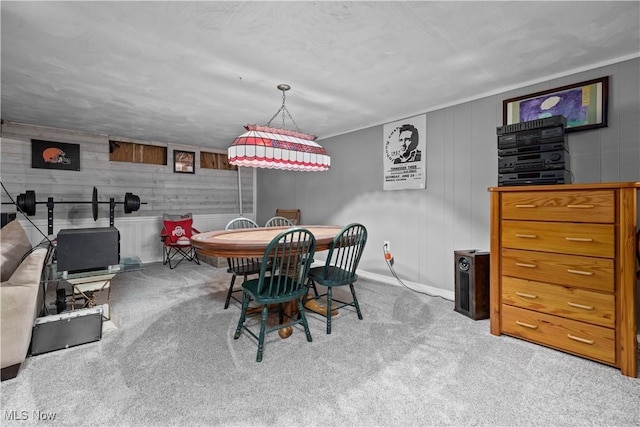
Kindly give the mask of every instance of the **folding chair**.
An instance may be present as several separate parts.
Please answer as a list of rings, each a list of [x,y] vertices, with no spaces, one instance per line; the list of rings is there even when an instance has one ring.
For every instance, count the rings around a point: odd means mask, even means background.
[[[187,214],[182,216],[173,216],[164,214],[163,217],[163,228],[161,232],[161,239],[163,243],[163,265],[169,264],[170,269],[174,269],[178,265],[184,260],[192,261],[199,265],[200,264],[197,252],[191,244],[190,238],[193,234],[197,234],[200,232],[192,226],[193,220],[191,214]],[[171,262],[177,257],[177,262]]]

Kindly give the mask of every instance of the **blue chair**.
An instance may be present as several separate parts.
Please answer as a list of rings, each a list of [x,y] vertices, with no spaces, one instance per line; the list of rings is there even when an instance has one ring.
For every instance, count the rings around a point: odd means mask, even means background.
[[[354,288],[354,284],[358,278],[356,271],[367,240],[367,229],[362,225],[355,222],[342,228],[333,240],[330,246],[325,265],[321,267],[315,267],[310,270],[308,277],[308,285],[314,289],[316,295],[313,299],[318,299],[326,297],[326,333],[331,335],[332,317],[332,311],[338,309],[349,306],[354,307],[360,320],[363,318]],[[352,296],[352,301],[346,302],[333,298],[333,287],[349,286]],[[318,295],[316,284],[327,287],[326,293]],[[340,305],[333,307],[334,302]],[[323,314],[312,311],[318,314]]]
[[[258,342],[258,348],[256,361],[261,363],[263,356],[265,335],[272,332],[298,324],[303,324],[307,339],[310,343],[312,339],[301,301],[307,290],[306,280],[310,267],[310,261],[315,253],[316,243],[315,238],[311,232],[302,228],[291,228],[275,236],[266,248],[261,264],[259,278],[245,281],[242,286],[243,295],[241,312],[234,338],[238,339],[244,329]],[[262,306],[260,328],[257,334],[248,327],[245,323],[248,308],[251,300]],[[279,309],[280,321],[276,326],[267,328],[267,320],[270,306],[277,305]],[[296,303],[297,309],[297,315],[290,315],[284,309],[284,304]],[[285,316],[289,319],[288,323],[283,322]]]

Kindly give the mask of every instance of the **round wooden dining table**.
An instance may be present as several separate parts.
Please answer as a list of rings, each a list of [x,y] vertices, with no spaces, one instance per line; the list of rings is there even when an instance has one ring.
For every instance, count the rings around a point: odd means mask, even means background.
[[[258,228],[211,231],[198,234],[191,237],[191,244],[200,253],[204,255],[231,258],[262,258],[269,243],[280,233],[291,227],[260,227]],[[314,236],[316,240],[316,252],[328,250],[334,238],[343,227],[336,226],[308,225],[299,227],[309,230]],[[314,299],[310,299],[305,302],[305,307],[326,316],[326,307],[319,306]],[[289,337],[294,330],[290,327],[279,330],[279,335],[283,338]],[[294,303],[286,305],[285,309],[290,315],[296,308]],[[338,314],[332,310],[332,315]]]

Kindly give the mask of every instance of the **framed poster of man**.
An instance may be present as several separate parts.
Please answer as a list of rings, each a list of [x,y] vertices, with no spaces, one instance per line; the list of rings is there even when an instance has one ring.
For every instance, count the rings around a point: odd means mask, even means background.
[[[417,189],[424,189],[426,185],[426,144],[425,140],[426,126],[426,115],[420,115],[384,125],[383,130],[383,140],[384,190]]]
[[[80,145],[78,144],[57,142],[33,139],[31,141],[32,163],[32,168],[67,170],[80,171]]]

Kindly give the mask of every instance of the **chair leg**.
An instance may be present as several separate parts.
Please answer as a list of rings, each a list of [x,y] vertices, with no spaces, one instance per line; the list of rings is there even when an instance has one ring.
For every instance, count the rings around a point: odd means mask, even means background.
[[[185,259],[194,262],[200,266],[200,263],[197,252],[193,247],[186,249],[180,247],[176,247],[166,246],[163,255],[163,265],[169,264],[170,269],[174,269]],[[180,254],[180,259],[173,264],[171,263],[172,259]]]
[[[246,314],[248,307],[250,298],[248,294],[245,294],[243,291],[243,296],[241,313],[239,321],[234,335],[234,339],[238,339],[240,336],[242,328],[246,318]]]
[[[233,291],[234,284],[236,279],[236,275],[235,272],[232,276],[231,282],[229,288],[226,298],[224,309],[227,309],[229,305],[230,301]]]
[[[301,299],[297,299],[296,301],[297,303],[299,316],[301,320],[304,327],[307,339],[308,342],[312,342],[312,338],[308,324],[304,311],[303,305]]]
[[[351,293],[352,293],[353,300],[357,313],[359,319],[362,320],[363,318],[359,305],[356,295],[354,285],[352,284],[350,284]]]
[[[266,304],[262,306],[261,324],[258,342],[258,349],[257,353],[256,362],[261,362],[262,360],[264,348],[264,344],[266,325],[268,314],[268,305]]]
[[[191,250],[191,256],[190,260],[194,262],[198,265],[200,265],[200,261],[196,249],[192,247]]]
[[[310,288],[312,288],[314,292],[315,298],[318,298],[319,295],[317,289],[315,282],[311,279],[309,277],[307,287]]]
[[[327,327],[326,332],[327,334],[331,334],[331,330],[332,310],[332,287],[329,286],[327,289],[327,317],[326,315],[327,321]]]

